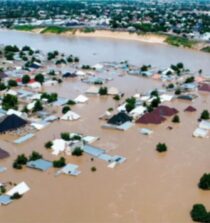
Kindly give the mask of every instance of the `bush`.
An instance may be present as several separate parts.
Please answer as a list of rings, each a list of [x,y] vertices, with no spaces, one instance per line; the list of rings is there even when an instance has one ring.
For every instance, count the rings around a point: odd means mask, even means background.
[[[15,193],[10,197],[13,201],[15,199],[19,199],[23,196],[21,195],[17,192]]]
[[[29,83],[30,81],[30,76],[28,75],[24,75],[22,78],[22,83],[25,84]]]
[[[91,171],[94,172],[97,170],[96,167],[91,167]]]
[[[210,221],[210,213],[206,211],[206,209],[204,205],[202,204],[197,204],[193,205],[193,207],[190,213],[192,220],[198,222],[202,222],[209,223]]]
[[[0,195],[5,193],[6,192],[6,188],[4,186],[0,186]]]
[[[156,150],[159,152],[166,152],[167,151],[167,147],[165,143],[158,143],[156,147]]]
[[[180,95],[181,93],[181,91],[178,87],[175,91],[176,96],[177,95]]]
[[[178,115],[175,115],[172,120],[173,123],[180,123],[180,119]]]
[[[208,110],[204,110],[201,114],[200,119],[207,120],[210,118],[210,114],[209,114]]]
[[[120,96],[119,95],[115,95],[113,98],[114,100],[119,101],[120,100]]]
[[[107,95],[108,91],[107,87],[100,87],[99,92],[100,95]]]
[[[45,142],[45,148],[50,149],[53,145],[54,144],[50,141],[49,140],[46,144]]]
[[[67,132],[63,132],[65,133],[61,133],[61,138],[66,141],[70,141],[70,134]]]
[[[64,106],[62,110],[62,113],[65,114],[69,111],[71,110],[69,106]]]
[[[35,151],[33,151],[31,155],[29,157],[29,161],[34,161],[42,158],[42,155]]]
[[[17,86],[17,82],[14,80],[9,80],[8,82],[8,86],[11,87],[16,87]]]
[[[75,105],[76,104],[75,101],[71,100],[70,100],[66,103],[69,105]]]
[[[28,161],[27,157],[23,154],[19,155],[18,156],[14,162],[13,164],[13,168],[18,169],[22,169],[22,165],[26,165],[27,161]]]
[[[13,95],[8,94],[4,96],[2,102],[2,108],[5,110],[13,109],[17,109],[18,107],[18,101],[17,97]]]
[[[200,189],[206,190],[210,190],[210,173],[207,174],[206,172],[200,179],[200,181],[198,185]]]
[[[73,150],[72,155],[75,156],[79,156],[83,155],[83,150],[79,147],[77,147]]]
[[[58,168],[60,168],[66,165],[65,159],[66,158],[62,157],[58,160],[53,161],[53,167]]]

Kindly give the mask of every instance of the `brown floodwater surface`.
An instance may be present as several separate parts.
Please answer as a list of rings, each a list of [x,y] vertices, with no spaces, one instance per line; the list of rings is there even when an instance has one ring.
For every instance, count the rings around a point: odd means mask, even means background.
[[[180,111],[181,124],[172,124],[170,118],[162,124],[157,126],[147,126],[155,132],[150,136],[143,136],[137,131],[141,127],[148,127],[143,125],[136,125],[125,132],[100,128],[104,122],[97,119],[110,107],[116,108],[118,104],[110,97],[89,96],[89,100],[87,104],[75,106],[71,109],[81,115],[81,119],[74,122],[57,121],[37,133],[34,138],[18,146],[11,143],[12,138],[5,136],[0,136],[1,147],[11,153],[11,157],[0,162],[0,165],[6,166],[8,170],[0,175],[0,181],[5,182],[10,181],[18,183],[24,180],[32,189],[20,199],[7,206],[0,206],[0,222],[5,223],[60,223],[135,223],[185,223],[192,222],[189,213],[194,203],[203,203],[210,211],[210,193],[199,190],[197,185],[202,173],[210,171],[210,146],[209,139],[196,139],[191,136],[197,125],[197,121],[202,110],[210,108],[210,95],[203,94],[192,102],[186,102],[175,100],[167,104],[176,108]],[[85,134],[98,136],[101,138],[93,145],[106,149],[110,154],[126,156],[127,161],[113,169],[107,168],[107,163],[98,159],[90,160],[91,156],[85,155],[78,157],[65,156],[68,162],[78,164],[82,173],[76,177],[61,175],[56,177],[54,168],[46,172],[42,172],[26,168],[22,170],[16,170],[12,168],[12,164],[17,155],[22,153],[29,154],[34,150],[41,152],[46,159],[52,160],[58,158],[51,155],[50,151],[44,148],[44,143],[59,136],[63,131],[78,132]],[[128,76],[121,77],[116,76],[113,81],[108,82],[108,86],[113,86],[125,93],[125,97],[141,92],[147,91],[162,86],[159,82],[147,79]],[[76,79],[67,81],[58,86],[49,87],[44,89],[53,92],[58,92],[59,96],[73,98],[86,90],[89,86]],[[169,150],[164,154],[157,153],[155,147],[158,142],[165,142]],[[198,108],[197,112],[190,114],[182,111],[190,104]],[[96,172],[91,171],[92,166],[97,168]],[[172,130],[167,129],[168,125],[173,126]],[[43,37],[33,37],[38,39]]]

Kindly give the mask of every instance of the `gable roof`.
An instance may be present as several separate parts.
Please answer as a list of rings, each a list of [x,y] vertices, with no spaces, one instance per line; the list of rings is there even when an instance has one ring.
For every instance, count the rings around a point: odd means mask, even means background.
[[[160,115],[161,116],[172,116],[178,113],[178,110],[174,109],[176,108],[171,108],[167,106],[161,105],[157,107],[153,112]]]
[[[194,112],[198,110],[192,106],[189,106],[183,111],[188,112]]]
[[[157,113],[153,111],[154,112],[147,113],[145,114],[136,121],[137,123],[144,124],[160,124],[167,119],[164,118],[164,117]]]
[[[109,124],[118,125],[120,125],[126,122],[132,121],[132,118],[129,116],[124,112],[119,112],[119,113],[111,117],[108,121]]]
[[[22,127],[26,125],[27,123],[27,121],[21,118],[14,114],[8,116],[0,122],[0,133],[6,132],[7,131],[11,131]]]
[[[3,159],[9,157],[10,155],[8,152],[0,148],[0,159]]]
[[[198,87],[199,92],[200,91],[205,91],[210,92],[210,85],[206,83],[204,83],[202,84]]]

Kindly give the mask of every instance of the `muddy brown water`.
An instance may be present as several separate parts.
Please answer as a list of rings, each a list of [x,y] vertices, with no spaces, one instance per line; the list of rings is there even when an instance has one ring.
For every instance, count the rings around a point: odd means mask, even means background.
[[[72,110],[81,115],[81,120],[73,122],[57,121],[38,133],[29,141],[17,146],[12,143],[12,137],[0,136],[1,147],[10,152],[11,158],[0,161],[0,165],[6,166],[8,170],[0,175],[0,181],[5,182],[10,181],[18,183],[24,180],[32,189],[20,199],[7,206],[1,206],[0,211],[0,218],[2,223],[54,223],[58,222],[65,223],[114,223],[120,222],[131,223],[135,222],[148,223],[185,223],[192,222],[189,213],[194,203],[203,203],[210,211],[210,193],[199,190],[197,184],[202,174],[210,171],[210,149],[209,139],[196,139],[191,136],[197,125],[201,110],[210,108],[210,95],[201,93],[200,96],[192,102],[186,102],[175,100],[167,104],[176,108],[180,111],[181,124],[172,124],[170,118],[163,124],[155,126],[136,125],[125,132],[104,129],[100,128],[104,122],[97,119],[107,108],[112,107],[116,108],[118,104],[110,97],[89,96],[88,104],[74,106]],[[126,157],[127,161],[113,169],[107,168],[106,162],[96,159],[92,162],[87,154],[79,158],[65,156],[68,162],[78,164],[83,174],[76,177],[62,175],[55,177],[55,168],[46,172],[42,172],[26,168],[22,170],[13,170],[12,163],[19,153],[29,154],[34,150],[39,151],[47,159],[52,160],[58,158],[51,155],[50,151],[44,148],[44,143],[57,137],[64,131],[77,132],[85,134],[99,136],[100,140],[93,144],[105,149],[111,154],[118,154]],[[107,85],[113,86],[126,93],[126,97],[138,92],[143,92],[160,86],[159,82],[147,79],[127,76],[123,77],[117,77]],[[76,80],[68,80],[60,86],[55,86],[45,89],[52,92],[58,92],[60,96],[73,98],[87,89],[88,85]],[[160,142],[165,142],[169,150],[164,154],[158,154],[155,150],[155,145]],[[150,136],[144,136],[137,132],[140,127],[150,127],[155,132]],[[182,111],[190,104],[196,107],[198,111],[194,113],[186,113]],[[95,173],[91,172],[92,165],[98,169]],[[168,125],[173,126],[173,130],[167,130]]]

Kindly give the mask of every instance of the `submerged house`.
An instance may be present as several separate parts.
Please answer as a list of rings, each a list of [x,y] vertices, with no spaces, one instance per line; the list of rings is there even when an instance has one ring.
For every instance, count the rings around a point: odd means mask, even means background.
[[[25,120],[21,118],[14,114],[7,116],[0,121],[0,134],[3,133],[8,132],[6,131],[11,131],[24,127],[28,122]]]
[[[188,112],[194,112],[198,110],[192,106],[189,106],[183,111]]]
[[[3,159],[9,157],[10,155],[8,152],[0,148],[0,159]]]
[[[108,124],[117,125],[121,125],[127,122],[131,122],[132,120],[133,119],[124,112],[119,112],[119,113],[113,116],[108,120]]]
[[[204,83],[202,84],[198,87],[198,89],[199,91],[210,92],[210,84]]]

